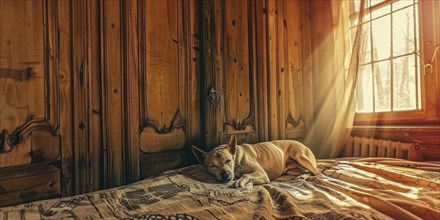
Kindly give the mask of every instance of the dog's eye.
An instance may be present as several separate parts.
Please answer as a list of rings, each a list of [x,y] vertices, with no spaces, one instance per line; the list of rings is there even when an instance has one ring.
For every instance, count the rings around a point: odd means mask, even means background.
[[[217,166],[215,165],[211,165],[208,167],[213,168],[217,168]]]
[[[229,159],[224,162],[226,163],[230,163],[232,161]]]

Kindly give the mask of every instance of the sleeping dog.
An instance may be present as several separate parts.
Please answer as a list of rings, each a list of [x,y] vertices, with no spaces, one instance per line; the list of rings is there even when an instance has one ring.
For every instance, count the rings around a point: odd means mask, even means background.
[[[237,145],[236,139],[235,135],[232,135],[227,145],[221,145],[207,153],[192,145],[192,150],[198,161],[205,166],[209,173],[215,176],[216,180],[220,182],[227,183],[232,181],[236,178],[239,178],[231,185],[234,187],[243,187],[250,182],[255,185],[267,183],[283,174],[298,175],[304,173],[304,168],[315,175],[320,174],[316,167],[316,160],[314,155],[310,149],[299,142],[291,140],[282,140],[266,142],[254,144],[245,144]]]

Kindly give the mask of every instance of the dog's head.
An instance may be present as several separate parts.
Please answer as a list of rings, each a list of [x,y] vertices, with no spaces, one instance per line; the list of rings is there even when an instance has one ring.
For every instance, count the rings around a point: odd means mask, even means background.
[[[200,149],[192,145],[192,151],[196,157],[199,162],[205,166],[209,173],[210,173],[216,177],[217,181],[225,183],[232,181],[234,178],[234,169],[235,165],[234,156],[236,152],[236,139],[235,135],[232,135],[227,145],[221,145],[207,153]]]

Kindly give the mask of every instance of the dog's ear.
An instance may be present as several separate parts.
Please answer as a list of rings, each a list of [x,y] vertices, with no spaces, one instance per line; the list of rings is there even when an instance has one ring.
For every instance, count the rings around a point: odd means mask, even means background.
[[[192,151],[199,163],[203,164],[206,157],[206,152],[192,145]]]
[[[236,150],[237,141],[236,140],[236,136],[233,134],[232,134],[228,144],[227,143],[227,147],[231,154],[235,154]]]

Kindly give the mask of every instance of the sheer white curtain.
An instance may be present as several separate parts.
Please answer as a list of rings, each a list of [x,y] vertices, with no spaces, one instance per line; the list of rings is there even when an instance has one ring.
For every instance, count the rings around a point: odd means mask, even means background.
[[[355,93],[357,78],[360,70],[359,63],[363,58],[365,52],[366,40],[364,40],[365,32],[362,21],[364,16],[365,0],[360,0],[355,5],[352,1],[344,0],[332,0],[332,7],[333,29],[330,34],[333,42],[329,45],[333,46],[330,57],[318,58],[327,62],[325,65],[332,65],[332,71],[321,73],[319,80],[327,80],[327,86],[319,87],[324,91],[317,91],[324,95],[319,100],[312,100],[321,103],[315,103],[314,121],[304,141],[314,152],[318,158],[328,158],[337,157],[341,151],[352,130],[356,106]],[[352,3],[352,7],[358,7],[356,16],[357,24],[354,28],[350,28],[350,3]],[[319,65],[323,63],[313,63],[313,65]],[[313,83],[318,83],[316,78]],[[320,50],[326,50],[326,47]]]

